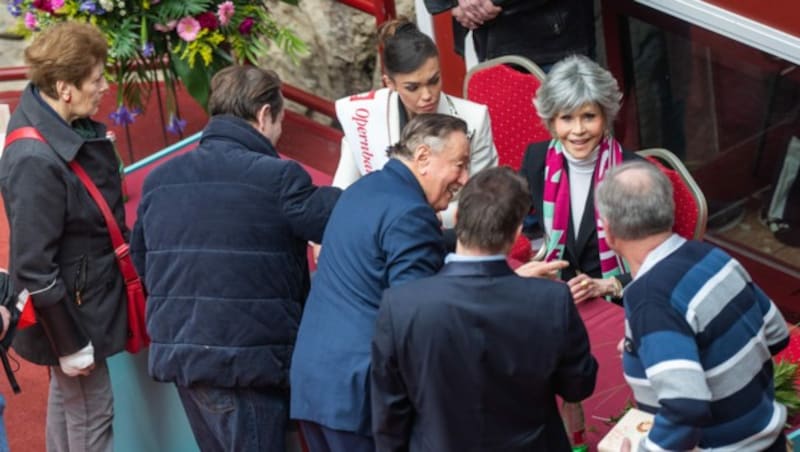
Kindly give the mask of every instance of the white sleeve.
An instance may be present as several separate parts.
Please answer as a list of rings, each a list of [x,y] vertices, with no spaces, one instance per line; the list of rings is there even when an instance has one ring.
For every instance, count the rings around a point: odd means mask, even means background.
[[[67,356],[59,357],[59,363],[62,371],[68,376],[73,377],[79,375],[79,372],[94,363],[94,350],[91,341],[87,346],[76,352]]]
[[[493,140],[491,129],[490,119],[487,107],[481,105],[481,118],[478,124],[471,141],[470,171],[470,175],[474,175],[479,171],[485,168],[494,167],[498,165],[498,155]]]
[[[345,189],[361,177],[361,175],[351,152],[349,146],[345,137],[342,137],[339,162],[333,178],[332,185],[341,189]]]

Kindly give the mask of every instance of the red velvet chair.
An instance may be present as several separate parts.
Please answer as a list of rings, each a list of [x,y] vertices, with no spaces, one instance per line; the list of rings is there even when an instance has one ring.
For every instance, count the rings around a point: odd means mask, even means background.
[[[638,154],[646,158],[657,166],[667,175],[673,185],[673,197],[675,204],[675,223],[673,227],[674,232],[688,239],[702,239],[705,232],[708,214],[707,204],[704,195],[684,164],[673,154],[668,150],[660,148],[640,150]]]
[[[464,83],[463,95],[467,99],[487,106],[491,120],[492,132],[499,159],[499,164],[509,166],[517,172],[520,168],[525,150],[530,143],[550,139],[550,133],[540,120],[533,104],[533,98],[545,75],[543,71],[533,62],[523,57],[515,56],[505,56],[486,61],[474,67],[467,73]],[[522,235],[510,252],[510,258],[525,263],[531,259],[531,243]],[[509,66],[514,65],[516,69]]]

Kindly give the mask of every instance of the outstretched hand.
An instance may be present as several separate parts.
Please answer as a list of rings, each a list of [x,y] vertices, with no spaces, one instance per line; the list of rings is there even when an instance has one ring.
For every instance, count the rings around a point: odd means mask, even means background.
[[[554,280],[558,278],[558,271],[565,268],[569,265],[567,261],[561,260],[555,260],[549,262],[535,261],[531,261],[517,268],[516,271],[517,275],[524,277],[536,277]]]

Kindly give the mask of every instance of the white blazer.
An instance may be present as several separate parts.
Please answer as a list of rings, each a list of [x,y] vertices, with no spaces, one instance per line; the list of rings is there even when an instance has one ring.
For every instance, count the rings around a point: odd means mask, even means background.
[[[486,106],[456,97],[450,96],[442,92],[436,113],[448,114],[466,121],[471,138],[470,169],[470,176],[485,168],[496,166],[498,161],[497,152],[493,142],[489,113]],[[331,185],[344,189],[357,180],[363,175],[355,160],[359,157],[350,147],[345,136],[341,143],[340,160]],[[393,144],[400,140],[399,96],[395,91],[388,96],[388,114],[387,123],[388,143]],[[452,227],[455,222],[455,211],[457,204],[457,200],[453,200],[447,210],[441,213],[444,227]],[[352,119],[339,117],[340,122],[353,120]]]

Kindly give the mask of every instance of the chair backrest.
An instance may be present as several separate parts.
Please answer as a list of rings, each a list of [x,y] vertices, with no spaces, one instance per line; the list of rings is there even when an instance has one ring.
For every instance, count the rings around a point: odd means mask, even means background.
[[[673,197],[675,204],[675,223],[673,227],[674,232],[688,239],[702,239],[706,229],[708,210],[705,196],[684,164],[670,151],[660,148],[652,148],[639,151],[638,154],[646,158],[657,166],[667,175],[673,185]]]
[[[525,149],[530,143],[550,139],[550,134],[539,118],[532,101],[545,75],[543,71],[534,63],[524,57],[514,56],[505,56],[489,60],[473,67],[465,77],[463,93],[464,98],[488,106],[492,132],[499,159],[499,164],[509,166],[515,170],[519,170]]]

